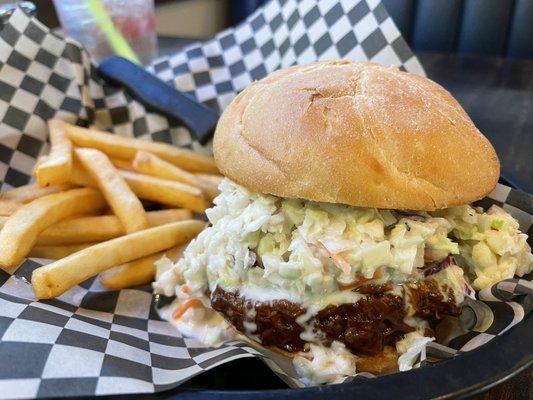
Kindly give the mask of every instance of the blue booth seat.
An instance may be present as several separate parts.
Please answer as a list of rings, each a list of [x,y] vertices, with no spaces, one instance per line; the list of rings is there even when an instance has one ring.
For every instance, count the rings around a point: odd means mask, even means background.
[[[416,51],[453,52],[533,59],[533,0],[382,0],[389,13],[412,48]],[[241,20],[267,0],[233,0],[229,2],[231,22],[235,23]]]
[[[382,0],[386,8],[406,39],[415,51],[441,51],[515,57],[520,58],[533,58],[533,0]]]

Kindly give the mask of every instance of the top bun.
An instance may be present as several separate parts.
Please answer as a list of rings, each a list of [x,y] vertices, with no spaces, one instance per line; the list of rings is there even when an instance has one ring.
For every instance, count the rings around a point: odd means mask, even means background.
[[[442,87],[426,78],[377,65],[342,60],[316,63],[280,70],[252,84],[236,97],[221,116],[214,136],[214,156],[220,171],[229,178],[253,191],[316,201],[389,209],[432,210],[468,203],[481,198],[493,189],[499,177],[499,161],[491,144],[477,129],[457,101]]]

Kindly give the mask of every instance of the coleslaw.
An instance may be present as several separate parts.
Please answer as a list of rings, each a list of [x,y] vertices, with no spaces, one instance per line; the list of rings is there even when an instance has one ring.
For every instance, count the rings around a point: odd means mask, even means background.
[[[532,271],[533,259],[526,235],[519,231],[517,221],[501,208],[494,206],[487,211],[467,205],[431,212],[374,209],[285,198],[251,192],[225,178],[219,187],[221,193],[214,201],[215,206],[205,212],[211,224],[189,244],[181,260],[174,264],[165,258],[159,262],[154,291],[169,296],[176,296],[174,313],[179,312],[180,318],[173,321],[183,334],[195,336],[213,345],[237,334],[226,321],[210,307],[210,294],[218,287],[253,301],[264,302],[284,299],[302,305],[307,311],[296,320],[304,329],[301,336],[309,345],[309,352],[296,355],[294,361],[296,368],[309,383],[331,382],[355,373],[355,359],[341,343],[335,342],[328,348],[315,340],[316,333],[307,321],[325,306],[354,303],[367,296],[351,289],[367,283],[378,285],[392,282],[392,292],[405,298],[405,307],[409,311],[410,305],[400,284],[431,278],[436,281],[445,299],[453,292],[455,304],[461,304],[466,296],[474,297],[473,288],[480,289],[516,274],[520,276]],[[403,321],[416,329],[396,343],[400,370],[409,370],[427,342],[433,340],[423,336],[428,323],[409,312]],[[256,327],[251,318],[246,327],[248,336],[252,337]]]
[[[525,235],[519,232],[517,222],[501,208],[493,207],[485,213],[470,206],[456,207],[432,213],[383,210],[314,202],[255,193],[226,179],[220,186],[221,193],[215,200],[215,206],[206,212],[212,226],[203,231],[188,247],[177,266],[192,292],[200,297],[219,286],[228,291],[240,291],[257,300],[286,299],[297,302],[317,303],[326,296],[336,303],[355,301],[353,292],[341,289],[361,281],[372,280],[376,283],[392,281],[398,283],[421,278],[424,266],[429,262],[441,260],[451,255],[465,260],[474,288],[479,289],[504,278],[531,271],[533,260]]]

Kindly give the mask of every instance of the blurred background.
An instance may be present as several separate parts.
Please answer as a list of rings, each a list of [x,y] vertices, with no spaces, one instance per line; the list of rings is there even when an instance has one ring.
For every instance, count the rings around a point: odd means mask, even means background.
[[[405,38],[415,51],[428,51],[469,53],[518,58],[533,58],[533,1],[529,0],[382,0],[385,6]],[[227,26],[232,25],[244,18],[266,0],[155,0],[155,14],[156,28],[159,35],[177,36],[191,38],[208,38]],[[51,0],[33,0],[37,6],[39,18],[51,27],[58,26],[59,22]]]
[[[504,182],[533,193],[533,164],[530,157],[533,152],[533,114],[530,109],[533,104],[533,0],[381,0],[406,40],[420,60],[428,76],[448,89],[461,104],[481,131],[491,140],[500,157]],[[148,64],[158,55],[167,55],[175,53],[188,44],[211,37],[225,28],[239,23],[268,0],[33,0],[39,19],[50,27],[64,30],[69,35],[84,44],[97,62],[109,54],[116,53],[143,64]]]
[[[533,103],[533,0],[381,0],[384,6],[425,69],[427,76],[449,90],[465,109],[477,126],[493,143],[501,160],[503,182],[533,193],[533,164],[530,159],[533,152],[533,114],[531,110]],[[115,53],[143,64],[149,64],[155,57],[173,54],[194,41],[208,39],[225,28],[239,23],[269,0],[33,0],[38,18],[51,28],[63,29],[66,34],[81,42],[97,62],[108,55]],[[367,7],[363,2],[352,10]]]
[[[235,19],[230,16],[231,2],[241,10],[239,16],[252,9],[246,2],[227,0],[154,0],[157,32],[162,35],[180,36],[194,38],[207,38],[229,25]],[[37,7],[38,18],[48,26],[53,27],[59,26],[59,20],[52,0],[32,0]],[[11,3],[14,1],[0,0],[0,4]],[[121,0],[124,5],[129,4],[128,0]],[[56,3],[68,2],[69,0],[60,0]],[[82,0],[74,0],[73,1],[81,4]]]
[[[529,192],[533,192],[533,164],[530,159],[533,152],[533,114],[531,110],[533,103],[533,0],[382,0],[383,4],[420,61],[429,77],[449,90],[465,109],[477,126],[493,143],[501,160],[503,182]],[[192,42],[209,38],[225,28],[239,23],[268,0],[33,0],[40,20],[50,27],[61,29],[77,40],[82,42],[97,62],[113,52],[147,65],[158,55],[162,56],[175,53]]]

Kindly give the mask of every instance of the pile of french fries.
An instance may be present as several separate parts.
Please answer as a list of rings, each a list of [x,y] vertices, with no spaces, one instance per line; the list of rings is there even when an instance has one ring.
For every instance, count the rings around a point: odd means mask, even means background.
[[[0,268],[12,274],[27,256],[56,260],[33,271],[31,280],[36,297],[40,300],[57,297],[83,281],[99,274],[103,285],[112,289],[119,289],[149,283],[154,279],[155,269],[154,262],[165,255],[177,258],[181,249],[205,227],[205,222],[192,217],[203,212],[218,193],[217,187],[222,179],[212,158],[189,150],[165,144],[124,137],[71,125],[61,120],[50,120],[48,124],[50,137],[50,153],[39,159],[33,171],[36,183],[12,189],[0,195]]]

